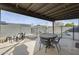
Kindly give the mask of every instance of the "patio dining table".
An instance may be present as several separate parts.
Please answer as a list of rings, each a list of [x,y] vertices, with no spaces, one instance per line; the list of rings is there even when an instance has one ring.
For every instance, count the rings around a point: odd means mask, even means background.
[[[40,33],[40,38],[42,38],[46,39],[49,43],[48,44],[50,48],[51,45],[51,41],[56,40],[54,39],[58,36],[56,34],[50,33],[42,33],[41,35]],[[53,44],[52,46],[54,47]]]

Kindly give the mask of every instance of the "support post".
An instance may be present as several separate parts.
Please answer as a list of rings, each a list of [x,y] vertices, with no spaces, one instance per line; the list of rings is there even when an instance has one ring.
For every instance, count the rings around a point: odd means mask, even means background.
[[[62,37],[62,25],[61,27],[61,39]]]
[[[1,34],[1,8],[0,10],[0,34]],[[0,36],[1,36],[1,35],[0,35]]]
[[[73,26],[73,41],[74,39],[74,24]]]
[[[54,33],[54,23],[55,21],[52,22],[53,30],[53,35]]]
[[[31,26],[31,34],[33,34],[32,27],[33,23]]]
[[[77,28],[78,32],[78,36],[79,34],[79,18],[78,21],[78,30]],[[78,37],[78,39],[79,39],[79,38]]]

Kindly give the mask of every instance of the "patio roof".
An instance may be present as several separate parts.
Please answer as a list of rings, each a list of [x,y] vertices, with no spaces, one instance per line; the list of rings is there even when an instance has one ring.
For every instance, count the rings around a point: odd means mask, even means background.
[[[79,18],[79,4],[77,3],[4,3],[6,4],[2,3],[0,5],[0,9],[2,9],[14,12],[19,13],[25,15],[31,16],[43,19],[50,21],[60,20],[64,20],[69,19]]]

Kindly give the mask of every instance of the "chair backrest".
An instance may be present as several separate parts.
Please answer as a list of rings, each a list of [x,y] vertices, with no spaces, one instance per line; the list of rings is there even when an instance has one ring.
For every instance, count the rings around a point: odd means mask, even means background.
[[[12,37],[6,37],[6,40],[12,40]]]
[[[60,41],[61,37],[58,37],[58,43]]]
[[[62,37],[56,37],[55,40],[58,44],[59,42],[61,38]]]
[[[44,38],[40,38],[40,42],[45,45],[49,44],[48,43],[48,41]]]

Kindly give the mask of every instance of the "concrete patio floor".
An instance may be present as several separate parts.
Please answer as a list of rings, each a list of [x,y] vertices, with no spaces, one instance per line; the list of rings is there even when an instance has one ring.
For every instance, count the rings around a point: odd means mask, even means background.
[[[47,53],[45,53],[45,49],[44,46],[41,48],[41,50],[39,51],[39,40],[40,40],[39,37],[34,40],[26,38],[25,40],[22,41],[21,43],[16,46],[17,46],[12,48],[10,51],[8,51],[5,55],[58,55],[57,50],[56,48],[51,47],[47,49]],[[79,49],[78,48],[75,48],[75,43],[76,41],[73,41],[72,39],[68,39],[68,38],[63,38],[60,40],[60,45],[61,45],[61,51],[59,52],[59,55],[79,55]],[[77,42],[78,42],[78,41]]]
[[[73,41],[73,39],[63,38],[62,38],[59,43],[60,43],[61,47],[61,52],[60,50],[59,55],[79,55],[79,49],[77,48],[75,48],[75,43],[78,42],[79,42],[79,41]],[[39,51],[34,54],[37,55],[58,55],[57,50],[58,49],[54,48],[50,47],[52,48],[48,48],[47,53],[45,53],[45,48],[43,48]],[[35,52],[37,48],[37,47],[36,45]],[[39,43],[35,44],[38,45],[38,44]]]

